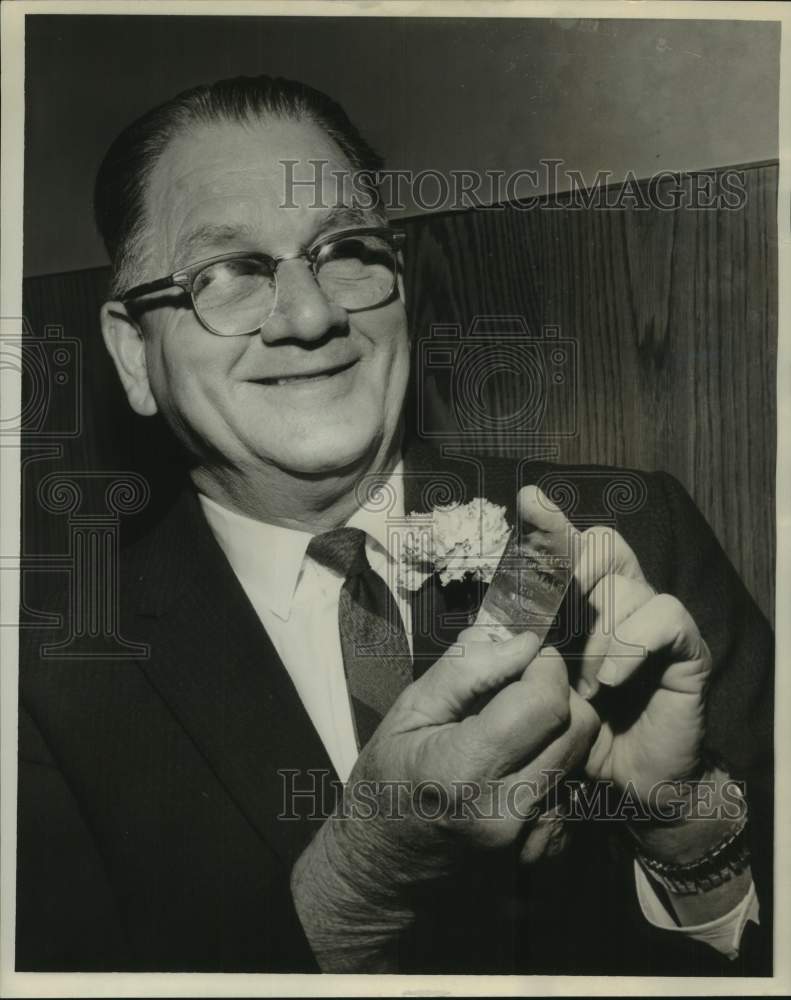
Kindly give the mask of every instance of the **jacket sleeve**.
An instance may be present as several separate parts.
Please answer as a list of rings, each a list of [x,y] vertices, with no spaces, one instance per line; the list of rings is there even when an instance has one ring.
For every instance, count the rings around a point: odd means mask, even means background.
[[[175,922],[166,946],[153,949],[146,929],[128,921],[123,905],[124,879],[110,879],[101,844],[96,839],[68,777],[23,702],[19,714],[19,762],[17,854],[16,970],[42,972],[111,972],[193,971],[242,972],[319,972],[299,919],[290,892],[290,870],[273,868],[254,908],[240,903],[232,917],[242,922],[243,935],[230,930],[224,943],[207,939],[203,928],[201,941],[194,940],[188,921]],[[151,856],[149,892],[156,893],[167,858]],[[223,871],[211,872],[212,884],[223,883]],[[215,864],[222,851],[207,854],[207,864]],[[205,873],[194,871],[195,882],[199,884]],[[218,911],[229,903],[217,898]]]
[[[748,922],[739,958],[727,966],[728,973],[740,975],[770,974],[771,960],[773,789],[773,640],[771,629],[725,554],[710,526],[680,483],[667,473],[655,473],[651,478],[659,485],[664,502],[649,504],[655,529],[645,554],[649,581],[659,590],[675,595],[692,615],[713,656],[713,673],[707,700],[705,748],[711,759],[720,763],[735,780],[743,781],[749,806],[753,874],[760,905],[760,928]],[[635,538],[635,552],[643,562],[639,533]]]
[[[673,558],[669,561],[665,588],[680,598],[692,615],[711,651],[714,664],[713,678],[708,697],[707,743],[711,752],[720,755],[736,772],[749,772],[764,785],[771,779],[773,755],[773,638],[771,629],[725,554],[708,523],[681,485],[670,475],[659,472],[658,477],[664,489],[672,535]]]

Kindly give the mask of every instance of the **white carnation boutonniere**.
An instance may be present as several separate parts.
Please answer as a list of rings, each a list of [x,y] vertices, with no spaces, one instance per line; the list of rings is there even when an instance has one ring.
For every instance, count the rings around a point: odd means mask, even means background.
[[[406,517],[403,527],[399,532],[401,539],[399,558],[399,586],[411,591],[418,590],[432,574],[437,573],[443,586],[453,581],[468,579],[478,580],[488,584],[491,580],[507,543],[511,531],[505,516],[505,507],[496,505],[483,498],[476,498],[465,504],[438,505],[428,514],[412,513]]]

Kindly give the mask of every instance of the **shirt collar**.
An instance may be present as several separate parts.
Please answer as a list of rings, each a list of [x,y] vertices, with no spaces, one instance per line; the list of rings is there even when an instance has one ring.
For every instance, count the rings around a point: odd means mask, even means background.
[[[373,492],[369,503],[357,509],[347,522],[347,526],[363,530],[389,556],[390,533],[391,523],[394,518],[402,518],[404,514],[404,485],[403,460],[400,460],[387,480]]]
[[[266,523],[232,511],[200,493],[199,500],[210,527],[246,592],[262,603],[283,620],[288,620],[308,547],[313,535],[309,532]],[[357,510],[347,522],[348,526],[361,529],[388,554],[389,521],[404,514],[403,461],[399,462],[381,489],[382,502],[373,502]]]
[[[312,537],[311,533],[263,522],[232,511],[200,493],[199,499],[208,522],[235,573],[254,602],[261,601],[283,620],[288,619],[292,600],[307,547]]]

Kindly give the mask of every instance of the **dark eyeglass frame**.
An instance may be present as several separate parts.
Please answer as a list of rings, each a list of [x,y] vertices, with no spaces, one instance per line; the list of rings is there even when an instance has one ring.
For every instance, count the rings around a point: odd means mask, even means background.
[[[295,253],[275,256],[253,251],[234,251],[204,259],[181,268],[164,277],[134,286],[119,296],[118,301],[125,303],[152,293],[174,287],[179,287],[187,293],[196,316],[203,326],[210,332],[218,336],[248,336],[260,330],[260,325],[245,333],[224,334],[212,328],[202,316],[197,306],[193,293],[194,282],[202,271],[211,265],[230,260],[251,260],[268,264],[277,284],[277,269],[282,262],[304,258],[310,265],[315,280],[322,253],[338,242],[359,236],[378,236],[389,244],[394,256],[393,284],[381,300],[373,304],[355,308],[344,308],[347,313],[354,313],[377,308],[391,300],[396,290],[399,271],[397,255],[406,241],[406,233],[386,227],[362,227],[337,231],[319,238],[307,248]]]

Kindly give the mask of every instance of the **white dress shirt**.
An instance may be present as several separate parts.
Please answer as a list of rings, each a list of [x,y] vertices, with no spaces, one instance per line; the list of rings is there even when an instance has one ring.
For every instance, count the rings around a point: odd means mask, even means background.
[[[200,499],[207,520],[291,677],[298,694],[342,782],[347,780],[358,755],[343,662],[338,622],[339,598],[345,578],[309,557],[306,552],[313,534],[261,522],[233,512],[200,494]],[[394,499],[386,511],[359,509],[347,523],[366,532],[366,554],[372,568],[388,583],[397,601],[411,649],[411,608],[408,595],[393,587],[395,566],[388,550],[388,525],[404,513],[402,465],[397,466],[387,487]]]
[[[358,755],[338,627],[339,600],[344,577],[306,555],[312,533],[277,526],[243,516],[200,494],[203,511],[212,530],[273,643],[342,782],[347,780]],[[732,911],[714,921],[692,927],[678,927],[666,911],[639,865],[635,862],[636,893],[645,918],[655,926],[704,941],[730,958],[735,958],[744,925],[749,918],[758,921],[754,886]],[[385,509],[359,509],[346,524],[366,532],[366,552],[370,565],[393,590],[411,647],[411,608],[407,595],[393,585],[396,568],[388,546],[389,523],[404,515],[403,465],[397,465],[386,488],[394,501]]]

